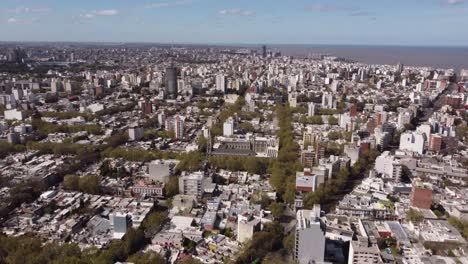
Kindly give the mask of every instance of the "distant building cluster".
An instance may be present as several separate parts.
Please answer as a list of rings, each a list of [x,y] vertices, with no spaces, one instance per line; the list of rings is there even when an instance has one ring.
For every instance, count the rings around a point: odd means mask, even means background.
[[[0,51],[0,66],[9,70],[0,73],[0,229],[6,237],[30,236],[49,242],[78,244],[82,249],[92,247],[105,251],[113,242],[126,241],[130,230],[141,230],[146,238],[138,251],[157,253],[170,264],[190,257],[207,264],[224,263],[242,256],[250,262],[263,263],[274,257],[278,262],[317,263],[467,263],[468,183],[467,119],[468,99],[468,70],[437,69],[402,65],[369,65],[325,54],[297,58],[283,55],[277,50],[264,46],[254,48],[142,45],[30,45],[23,47],[7,44]]]

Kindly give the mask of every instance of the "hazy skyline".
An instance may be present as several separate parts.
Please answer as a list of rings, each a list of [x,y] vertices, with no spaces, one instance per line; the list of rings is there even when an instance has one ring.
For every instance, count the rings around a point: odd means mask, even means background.
[[[0,4],[0,41],[77,41],[120,42],[202,43],[230,43],[339,44],[452,46],[468,46],[468,37],[465,32],[468,27],[468,4],[463,0],[384,0],[380,1],[364,0],[328,0],[314,1],[298,0],[282,1],[260,0],[164,0],[160,1],[142,0],[106,0],[94,1],[88,0],[74,1],[52,0],[3,0]]]

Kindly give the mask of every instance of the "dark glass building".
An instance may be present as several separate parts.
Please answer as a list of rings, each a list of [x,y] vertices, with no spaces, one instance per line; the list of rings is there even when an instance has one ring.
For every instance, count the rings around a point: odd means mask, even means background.
[[[165,82],[165,89],[166,95],[167,97],[172,99],[176,98],[178,93],[177,74],[177,68],[173,66],[169,66],[171,67],[166,68]]]

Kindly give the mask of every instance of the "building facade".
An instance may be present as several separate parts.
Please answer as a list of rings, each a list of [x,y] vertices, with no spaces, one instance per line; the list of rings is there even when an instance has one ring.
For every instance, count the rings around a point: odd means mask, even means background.
[[[294,256],[295,260],[301,264],[317,263],[321,263],[324,261],[325,253],[325,227],[320,220],[320,205],[315,205],[313,210],[298,210],[296,216],[297,224],[296,226],[295,239]]]

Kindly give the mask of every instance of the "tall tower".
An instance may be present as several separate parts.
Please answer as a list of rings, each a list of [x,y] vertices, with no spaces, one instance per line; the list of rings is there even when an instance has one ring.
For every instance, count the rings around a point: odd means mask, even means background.
[[[398,73],[402,73],[404,69],[404,65],[402,63],[398,63],[397,66],[397,71]]]
[[[312,102],[311,101],[308,105],[308,116],[311,117],[315,115],[315,104]]]
[[[298,210],[296,216],[297,223],[296,226],[295,240],[294,255],[295,260],[301,264],[316,263],[321,263],[324,261],[325,253],[325,227],[320,220],[320,205],[314,205],[313,210]]]
[[[213,147],[211,146],[213,146],[211,133],[211,129],[208,129],[208,136],[207,140],[208,138],[207,151],[207,155],[210,155]]]
[[[224,122],[223,127],[223,136],[228,137],[233,136],[234,134],[234,119],[231,117],[230,117]]]
[[[184,131],[185,121],[183,117],[179,115],[177,115],[174,119],[174,130],[175,138],[178,139],[182,139],[184,136]]]
[[[165,91],[168,97],[169,98],[174,99],[176,98],[178,93],[177,74],[177,69],[175,66],[171,65],[170,67],[166,68],[165,83],[166,84]]]
[[[224,93],[226,92],[226,79],[224,75],[222,74],[218,74],[216,77],[216,89],[221,92]]]
[[[262,47],[262,57],[265,58],[267,57],[267,48],[264,44]]]

